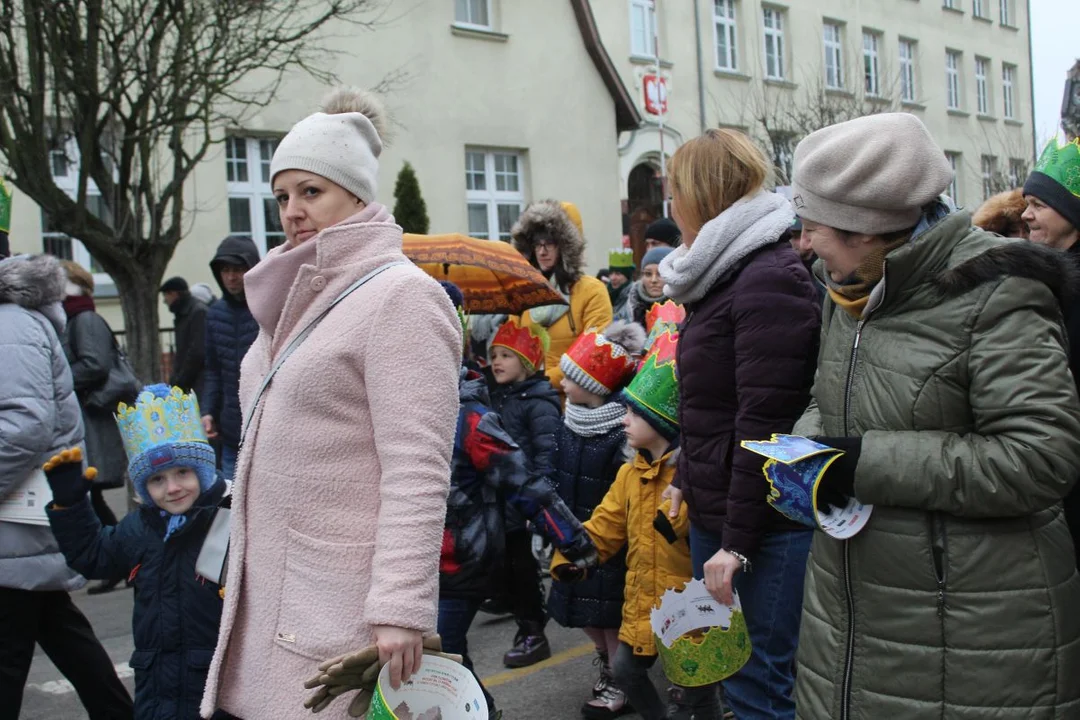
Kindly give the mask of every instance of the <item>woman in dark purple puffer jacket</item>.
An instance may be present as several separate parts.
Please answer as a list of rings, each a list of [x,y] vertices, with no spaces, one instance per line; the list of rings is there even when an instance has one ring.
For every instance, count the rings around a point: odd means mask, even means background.
[[[740,440],[769,438],[773,433],[790,431],[809,401],[817,355],[821,301],[809,273],[783,236],[795,218],[788,200],[762,189],[770,170],[765,157],[744,134],[727,130],[712,130],[680,147],[669,164],[674,218],[682,231],[683,245],[660,264],[667,295],[688,308],[679,343],[681,454],[672,491],[673,508],[686,501],[691,522],[691,552],[694,572],[721,601],[730,602],[732,586],[739,592],[754,651],[745,667],[723,683],[726,702],[740,720],[763,718],[793,719],[793,672],[806,564],[812,533],[809,528],[795,525],[767,505],[768,486],[762,472],[763,459],[739,447]],[[714,687],[699,699],[699,717],[715,717]]]

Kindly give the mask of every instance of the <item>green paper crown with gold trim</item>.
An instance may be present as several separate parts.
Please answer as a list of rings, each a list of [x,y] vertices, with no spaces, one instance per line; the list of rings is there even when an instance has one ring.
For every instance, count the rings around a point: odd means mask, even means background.
[[[1059,145],[1057,138],[1053,138],[1047,145],[1035,166],[1034,171],[1046,175],[1064,187],[1073,195],[1080,198],[1080,137],[1063,145]]]
[[[666,676],[671,682],[684,687],[699,687],[712,684],[730,677],[745,665],[751,654],[751,643],[744,615],[736,592],[734,606],[725,606],[716,601],[707,591],[702,580],[691,580],[680,593],[669,588],[662,597],[660,607],[653,609],[650,620],[656,639],[656,645]]]
[[[654,429],[669,440],[673,440],[679,433],[679,389],[676,366],[676,356],[678,333],[669,331],[663,333],[656,339],[634,378],[622,392],[623,399],[635,413],[644,417]]]
[[[609,253],[609,269],[619,271],[630,269],[631,273],[635,267],[633,250],[628,248],[613,249]]]

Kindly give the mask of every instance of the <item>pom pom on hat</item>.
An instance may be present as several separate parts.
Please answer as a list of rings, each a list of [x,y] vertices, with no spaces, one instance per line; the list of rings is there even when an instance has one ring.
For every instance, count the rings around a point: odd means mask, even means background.
[[[329,115],[333,115],[349,113],[359,113],[369,120],[380,138],[385,139],[388,128],[385,107],[380,98],[374,94],[358,88],[350,87],[341,87],[330,92],[322,99],[322,113]]]

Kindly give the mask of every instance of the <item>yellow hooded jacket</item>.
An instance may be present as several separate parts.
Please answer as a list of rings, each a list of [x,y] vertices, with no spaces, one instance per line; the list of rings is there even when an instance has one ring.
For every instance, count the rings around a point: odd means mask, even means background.
[[[624,592],[623,617],[618,639],[631,647],[635,655],[657,655],[650,623],[650,612],[668,588],[681,588],[692,576],[688,538],[689,524],[685,502],[676,518],[668,518],[670,503],[660,498],[674,477],[677,451],[671,451],[652,463],[640,452],[621,468],[615,481],[584,526],[599,554],[600,562],[604,562],[619,552],[624,545],[628,545],[626,582]],[[658,511],[668,523],[667,537],[654,527]],[[568,560],[556,550],[551,567],[568,564]]]

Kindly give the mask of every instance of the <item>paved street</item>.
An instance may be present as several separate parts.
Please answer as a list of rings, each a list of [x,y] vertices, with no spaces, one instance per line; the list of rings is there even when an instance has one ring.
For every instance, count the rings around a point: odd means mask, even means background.
[[[550,624],[548,636],[553,646],[553,658],[533,667],[510,671],[502,666],[501,659],[514,634],[514,624],[510,618],[497,619],[480,614],[470,634],[470,650],[479,673],[495,697],[507,720],[572,720],[580,717],[579,708],[587,697],[595,676],[593,647],[581,631],[564,629]],[[87,616],[130,690],[133,686],[133,676],[126,663],[133,649],[130,625],[133,591],[118,590],[102,596],[88,596],[84,590],[75,594],[75,601]],[[38,651],[29,678],[21,716],[22,720],[82,720],[86,717],[75,693],[44,654]],[[122,507],[121,491],[110,491],[110,502],[118,512]],[[664,681],[657,667],[653,670],[658,683]],[[628,720],[638,719],[638,715],[627,715]]]

